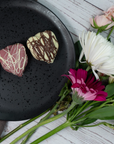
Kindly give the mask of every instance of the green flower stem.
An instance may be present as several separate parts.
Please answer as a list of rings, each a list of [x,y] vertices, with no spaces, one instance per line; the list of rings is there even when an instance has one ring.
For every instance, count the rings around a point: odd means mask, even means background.
[[[36,130],[37,128],[43,125],[55,120],[59,118],[60,117],[62,117],[62,114],[60,114],[56,116],[44,121],[40,123],[39,123],[31,128],[29,129],[18,137],[9,144],[14,144],[22,138],[28,134],[32,131]],[[58,116],[58,117],[57,118],[57,116]]]
[[[114,129],[114,125],[113,125],[109,123],[106,122],[102,123],[106,126],[107,126],[112,129]]]
[[[52,110],[42,119],[41,119],[40,123],[41,122],[47,119],[53,114],[60,103],[68,94],[69,92],[70,94],[71,90],[67,91],[65,91],[63,95],[60,99],[56,104]]]
[[[87,66],[86,71],[88,71],[92,68],[88,65],[88,68]]]
[[[88,105],[89,101],[88,101],[75,113],[77,114],[72,115],[69,119],[70,121],[74,121],[72,120],[75,119],[78,114],[83,111],[86,106]]]
[[[37,128],[48,123],[53,121],[63,116],[69,112],[69,111],[77,104],[73,101],[68,109],[63,112],[62,113],[55,116],[51,118],[39,123],[28,130],[22,134],[10,143],[10,144],[14,144],[22,138],[28,134],[32,131],[36,130]]]
[[[75,116],[76,117],[79,113],[83,111],[86,106],[88,105],[89,101],[87,101],[79,110],[79,112],[78,110]]]
[[[43,115],[47,112],[49,111],[49,109],[47,110],[41,114],[27,121],[20,125],[12,131],[10,132],[6,135],[0,139],[0,142],[2,142],[16,132],[25,126],[38,118]]]
[[[114,125],[111,124],[106,122],[101,122],[99,123],[94,125],[90,125],[84,126],[77,125],[77,127],[93,127],[98,126],[103,124],[104,125],[109,127],[110,128],[114,129]]]
[[[25,137],[25,138],[21,143],[21,144],[25,144],[29,139],[35,132],[36,130],[32,131]]]
[[[41,142],[51,136],[65,128],[71,125],[69,124],[71,123],[64,122],[66,123],[64,123],[53,130],[39,138],[30,144],[37,144]]]
[[[111,34],[114,29],[114,26],[113,26],[107,37],[107,41],[108,40]]]
[[[98,28],[96,35],[98,35],[100,32]]]
[[[72,121],[67,121],[53,130],[42,136],[36,140],[31,143],[32,144],[37,144],[48,138],[58,132],[67,127],[75,124],[80,122],[86,118],[80,118],[82,119],[76,121],[70,122]]]
[[[107,122],[103,122],[93,125],[89,125],[85,126],[87,125],[83,126],[77,125],[77,127],[93,127],[98,126],[102,124],[105,125],[106,123]]]
[[[68,92],[69,94],[71,90],[68,91],[67,89],[63,94],[63,96],[61,96],[60,100],[56,103],[52,110],[43,118],[41,119],[39,123],[44,121],[50,117],[55,111],[57,107],[58,107],[60,103],[68,94]],[[36,129],[35,130],[30,132],[21,143],[21,144],[25,144],[31,136],[35,133]]]
[[[89,105],[86,104],[83,110],[84,110],[95,104],[99,103],[99,101],[94,101],[88,104]],[[95,108],[90,108],[90,109],[80,114],[78,113],[79,114],[77,118],[78,118],[86,114],[87,114],[93,110]],[[82,111],[81,110],[81,112],[82,112]]]

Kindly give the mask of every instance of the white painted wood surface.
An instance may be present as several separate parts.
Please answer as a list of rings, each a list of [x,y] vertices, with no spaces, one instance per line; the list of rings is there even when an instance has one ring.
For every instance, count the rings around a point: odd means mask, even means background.
[[[110,6],[114,5],[114,0],[37,0],[41,3],[53,11],[61,20],[66,26],[70,32],[75,43],[78,39],[78,37],[79,33],[85,30],[93,30],[90,25],[89,20],[92,17],[98,15],[102,13],[102,11],[106,11]],[[77,131],[73,131],[71,128],[67,128],[59,132],[53,136],[42,142],[40,143],[43,144],[93,144],[114,144],[114,130],[111,129],[102,125],[92,128],[81,128]],[[43,126],[37,130],[37,131],[29,141],[27,144],[28,144],[37,138],[51,130],[65,121],[65,117],[62,118],[56,121]],[[36,124],[40,119],[38,119],[33,122],[20,130],[16,133],[7,139],[3,142],[0,144],[9,144],[9,143],[23,132],[30,128],[32,126]],[[8,122],[2,135],[6,134],[25,121],[19,121],[17,122]],[[112,37],[112,41],[114,44],[114,31],[111,36]],[[103,33],[103,36],[106,37],[108,33],[108,31]],[[114,121],[108,121],[113,124],[114,124]],[[94,123],[96,124],[98,121]],[[20,142],[16,143],[19,144]]]

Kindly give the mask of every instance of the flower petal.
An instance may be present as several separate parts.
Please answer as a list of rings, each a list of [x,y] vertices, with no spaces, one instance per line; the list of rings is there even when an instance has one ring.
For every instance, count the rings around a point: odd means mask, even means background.
[[[94,74],[96,78],[96,79],[100,79],[99,78],[96,72],[96,71],[106,74],[110,75],[114,75],[114,45],[110,42],[105,39],[105,38],[100,35],[101,34],[96,35],[96,33],[92,32],[87,32],[85,35],[83,31],[82,35],[80,35],[79,39],[81,43],[83,51],[83,53],[85,56],[87,62],[91,64],[91,67]],[[82,54],[80,56],[82,59]]]
[[[90,75],[86,83],[87,86],[90,87],[92,86],[90,85],[94,82],[95,78],[93,75]]]
[[[81,79],[79,80],[83,79],[85,81],[87,77],[87,71],[86,71],[82,69],[78,69],[77,72],[77,79]]]
[[[77,71],[73,69],[70,69],[69,72],[69,74],[75,77],[77,75]]]
[[[102,101],[106,100],[107,93],[103,91],[102,91],[105,87],[106,86],[102,85],[102,82],[94,79],[96,78],[91,74],[88,79],[87,78],[87,71],[86,71],[82,69],[78,69],[77,71],[73,69],[70,69],[69,74],[70,75],[62,75],[67,77],[71,80],[72,84],[71,88],[73,92],[73,95],[76,91],[77,95],[78,93],[77,98],[81,97],[83,101],[84,100],[89,100]],[[85,80],[87,79],[87,81]]]
[[[107,92],[101,91],[97,93],[97,97],[93,100],[98,101],[106,101],[106,98],[108,94],[106,93]]]
[[[90,91],[88,92],[87,93],[83,95],[85,101],[86,100],[94,100],[96,97],[96,93],[91,93]]]
[[[76,83],[72,85],[71,88],[79,88],[80,86],[80,84]]]

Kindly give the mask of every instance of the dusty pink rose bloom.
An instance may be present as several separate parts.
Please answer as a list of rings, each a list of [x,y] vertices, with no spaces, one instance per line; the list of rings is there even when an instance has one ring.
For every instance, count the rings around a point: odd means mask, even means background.
[[[111,24],[105,29],[108,29],[113,26],[114,26],[114,22],[112,20],[112,16],[114,19],[114,6],[110,7],[105,13],[104,11],[104,14],[99,16],[97,15],[94,19],[96,23],[99,27],[104,26],[108,24]],[[90,22],[93,27],[95,27],[93,23],[93,18],[90,18]]]
[[[70,69],[69,74],[70,75],[63,75],[65,76],[70,79],[70,80],[72,84],[71,89],[72,87],[73,92],[75,92],[76,91],[78,95],[78,97],[82,97],[84,101],[85,100],[86,101],[87,100],[102,101],[106,101],[107,93],[102,90],[106,87],[100,82],[101,81],[95,80],[95,77],[91,75],[90,75],[88,79],[87,78],[87,71],[82,69],[78,69],[77,71],[73,69]]]
[[[94,19],[96,23],[99,27],[104,26],[108,24],[111,24],[105,29],[108,29],[113,26],[114,26],[114,22],[112,23],[113,22],[109,20],[106,16],[107,15],[99,15],[101,16],[96,16]],[[93,18],[90,18],[90,22],[93,27],[95,27],[93,23]]]
[[[114,6],[112,6],[105,12],[104,12],[106,16],[106,18],[110,20],[111,22],[112,20],[112,16],[114,19]]]

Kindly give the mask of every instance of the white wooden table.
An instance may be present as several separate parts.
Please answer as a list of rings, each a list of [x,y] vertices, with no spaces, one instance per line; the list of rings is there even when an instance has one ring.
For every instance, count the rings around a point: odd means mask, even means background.
[[[78,37],[79,33],[85,30],[92,30],[91,25],[90,27],[89,19],[94,16],[98,15],[102,13],[102,11],[106,11],[110,6],[114,5],[114,0],[37,0],[41,3],[50,9],[59,17],[69,30],[74,41],[75,43],[78,39]],[[43,144],[93,144],[114,144],[114,130],[111,129],[102,125],[92,128],[80,128],[78,131],[74,131],[70,129],[72,128],[67,128],[59,132],[53,136],[42,142],[40,143]],[[51,130],[65,121],[65,117],[62,118],[56,121],[43,126],[37,130],[37,131],[29,141],[27,144],[28,144],[37,138]],[[19,131],[1,143],[2,144],[8,144],[23,132],[30,128],[32,126],[36,124],[36,123],[40,120],[38,119],[36,120]],[[7,134],[9,132],[19,125],[25,121],[19,121],[17,122],[8,122],[2,134],[3,135]],[[111,36],[112,37],[112,41],[114,44],[114,31]],[[108,31],[103,33],[103,36],[107,36],[108,32]],[[114,121],[108,121],[113,124],[114,124]],[[94,123],[96,124],[98,121]]]

